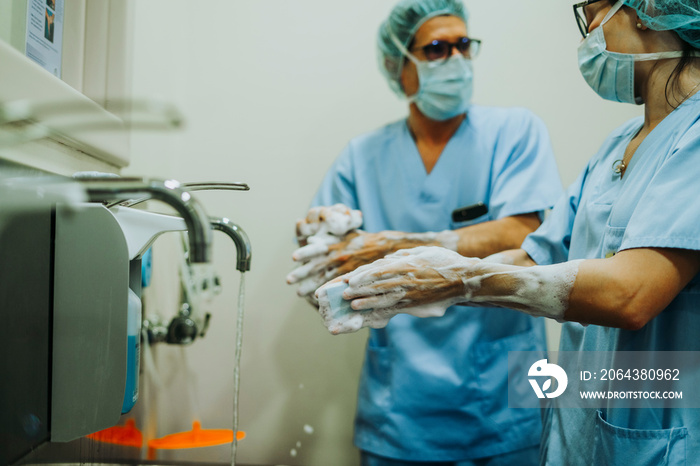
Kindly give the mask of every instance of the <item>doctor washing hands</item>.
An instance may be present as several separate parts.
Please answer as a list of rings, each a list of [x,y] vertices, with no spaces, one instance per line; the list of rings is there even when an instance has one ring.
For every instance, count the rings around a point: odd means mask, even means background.
[[[700,202],[700,32],[700,4],[693,0],[587,0],[573,6],[583,38],[578,50],[580,71],[590,87],[604,99],[644,106],[644,114],[614,130],[540,228],[526,238],[521,248],[500,254],[510,265],[460,257],[430,248],[401,251],[342,277],[349,286],[342,294],[356,311],[394,315],[427,306],[443,309],[451,303],[503,306],[564,321],[559,350],[612,354],[616,351],[700,351]],[[544,465],[700,464],[700,418],[695,410],[678,407],[633,409],[617,406],[611,400],[604,409],[559,409],[555,398],[546,413],[542,447]],[[462,307],[456,312],[470,314],[474,308]]]
[[[547,131],[542,121],[527,109],[490,107],[472,103],[482,42],[469,34],[467,12],[460,0],[401,0],[379,27],[376,44],[379,69],[394,93],[407,104],[407,117],[352,139],[330,167],[305,218],[296,224],[300,248],[292,256],[299,266],[287,276],[288,283],[298,285],[297,293],[317,304],[315,294],[319,285],[400,250],[415,247],[438,247],[458,257],[484,257],[520,246],[525,237],[539,226],[545,210],[554,205],[562,191]],[[374,313],[377,323],[370,329],[359,386],[354,440],[363,466],[437,465],[448,466],[538,464],[541,416],[534,410],[509,410],[507,406],[507,350],[543,351],[545,346],[543,322],[509,308],[479,307],[468,313],[447,303],[440,319],[425,319],[406,314],[390,318]],[[472,216],[451,215],[481,204],[487,206]],[[340,222],[330,218],[342,213],[347,220]],[[330,223],[342,224],[348,228],[331,228]]]

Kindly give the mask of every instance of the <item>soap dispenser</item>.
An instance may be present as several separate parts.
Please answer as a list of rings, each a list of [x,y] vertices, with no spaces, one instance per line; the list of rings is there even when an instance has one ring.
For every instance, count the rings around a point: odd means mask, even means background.
[[[139,394],[140,349],[140,345],[142,314],[142,307],[141,300],[133,290],[129,287],[128,292],[127,342],[127,366],[126,383],[121,413],[123,414],[127,413],[132,409],[138,398]]]

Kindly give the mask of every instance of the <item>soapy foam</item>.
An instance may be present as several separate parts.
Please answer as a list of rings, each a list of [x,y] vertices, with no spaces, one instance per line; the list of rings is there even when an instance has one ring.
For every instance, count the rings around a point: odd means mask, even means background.
[[[362,213],[358,210],[353,210],[342,204],[337,204],[330,206],[324,206],[311,208],[304,220],[298,222],[298,227],[299,233],[302,238],[312,237],[310,236],[329,234],[337,236],[343,236],[352,230],[359,228],[362,224]]]
[[[287,275],[286,279],[288,284],[301,283],[297,291],[298,296],[307,297],[321,285],[333,277],[334,269],[326,270],[327,256],[330,245],[340,242],[343,236],[362,225],[362,215],[360,211],[350,209],[341,203],[328,207],[317,207],[310,209],[306,219],[298,223],[299,234],[306,239],[307,244],[293,252],[292,257],[294,261],[304,263]]]
[[[514,259],[510,256],[501,253],[497,253],[491,255],[484,258],[483,261],[487,262],[494,263],[509,265],[514,265]]]
[[[319,273],[324,267],[325,262],[325,258],[321,257],[310,260],[304,264],[296,268],[291,272],[287,275],[286,279],[288,284],[293,284],[306,278],[312,275]]]
[[[312,276],[301,281],[297,290],[297,295],[301,297],[307,296],[314,293],[319,287],[327,282],[336,275],[336,269],[333,269],[317,275]]]
[[[304,263],[287,275],[287,284],[299,283],[296,295],[307,298],[312,304],[318,304],[318,299],[312,293],[337,274],[337,268],[330,265],[328,254],[330,245],[340,242],[343,236],[362,225],[362,216],[360,211],[352,210],[340,203],[330,207],[317,207],[310,210],[305,220],[298,222],[298,231],[301,236],[310,235],[306,238],[307,244],[293,252],[293,260]],[[457,250],[459,236],[455,231],[448,230],[441,232],[409,233],[399,232],[386,232],[384,238],[378,239],[378,244],[387,246],[390,241],[408,241],[430,243],[437,243],[451,250]],[[351,329],[355,330],[367,325],[361,316],[345,316],[342,322],[334,322],[326,324],[332,332],[337,333]],[[367,235],[359,234],[345,245],[346,252],[357,251],[368,247]],[[386,302],[399,301],[404,295],[403,291],[389,294],[383,298]],[[381,323],[391,317],[379,319],[374,317],[370,319],[372,326],[386,326]],[[430,311],[418,310],[417,313],[433,315],[437,313],[431,307]]]
[[[356,331],[363,327],[364,319],[362,313],[352,310],[350,305],[350,301],[343,299],[342,294],[347,287],[347,283],[340,281],[325,285],[316,292],[319,306],[319,313],[323,320],[324,324],[332,334],[347,333]]]
[[[544,316],[561,321],[568,306],[569,297],[577,276],[580,260],[547,266],[522,267],[463,257],[441,248],[429,247],[420,247],[400,251],[372,264],[359,268],[348,277],[354,296],[362,296],[361,305],[375,309],[364,317],[364,327],[373,324],[380,325],[399,312],[422,317],[443,315],[447,307],[457,303],[489,305],[514,308],[535,316]],[[431,299],[438,290],[420,286],[408,270],[429,267],[442,276],[447,282],[462,281],[465,294],[429,303],[417,303],[413,307],[400,296],[407,289],[425,291],[426,299]],[[489,284],[494,277],[498,278],[498,294],[494,295]],[[396,266],[403,274],[388,274],[384,266]],[[507,256],[490,258],[506,262]],[[510,288],[511,293],[503,293],[504,284]],[[383,283],[381,289],[375,286],[379,282]],[[389,286],[394,281],[395,285]]]
[[[450,230],[444,230],[446,231],[436,232],[410,233],[395,231],[390,231],[385,233],[384,236],[387,240],[394,241],[410,241],[429,244],[430,243],[438,243],[439,246],[453,251],[457,251],[459,235],[456,231]]]
[[[302,262],[316,256],[322,255],[327,253],[329,249],[328,246],[336,241],[330,235],[326,235],[327,239],[324,241],[319,241],[320,237],[314,236],[309,238],[309,244],[297,249],[292,255],[293,261]]]
[[[482,302],[521,310],[531,315],[548,317],[563,322],[564,314],[568,307],[569,298],[576,279],[581,260],[574,260],[555,265],[526,267],[506,272],[496,272],[465,281],[465,287],[468,291],[465,297],[471,302],[478,303]],[[514,293],[507,295],[495,296],[481,293],[482,284],[487,278],[502,276],[504,280],[510,281]]]
[[[318,207],[310,209],[305,220],[298,222],[298,229],[301,236],[310,235],[306,238],[307,244],[294,252],[292,256],[295,261],[304,263],[287,275],[287,284],[301,283],[296,293],[302,297],[308,297],[321,285],[336,276],[336,268],[324,270],[330,264],[328,256],[329,246],[341,242],[343,236],[360,227],[362,223],[362,216],[360,211],[352,210],[340,203],[329,207]],[[433,242],[455,251],[460,237],[456,232],[448,230],[438,233],[434,232],[418,233],[387,232],[383,239],[378,240],[378,245],[384,245],[388,247],[388,242],[395,241]],[[345,247],[346,252],[357,251],[369,246],[366,241],[367,235],[359,234],[347,243]],[[310,297],[311,302],[314,303],[314,298]]]
[[[358,210],[352,210],[341,204],[337,204],[330,209],[330,212],[326,213],[324,220],[328,233],[338,236],[343,236],[352,230],[359,228],[362,224],[362,213]],[[338,206],[343,206],[339,208],[335,208]]]
[[[393,307],[401,302],[405,294],[405,290],[397,290],[376,297],[378,305],[386,306],[376,310],[366,309],[359,311],[353,310],[350,301],[343,298],[343,291],[349,287],[347,283],[340,281],[323,286],[316,293],[319,304],[319,312],[327,328],[332,334],[349,333],[357,331],[365,327],[378,329],[386,326],[392,317],[399,313],[408,313],[420,317],[431,317],[442,316],[449,305],[443,306],[439,303],[403,309]]]
[[[447,230],[437,234],[436,239],[442,247],[449,249],[456,252],[458,250],[459,234],[456,232],[451,230]]]

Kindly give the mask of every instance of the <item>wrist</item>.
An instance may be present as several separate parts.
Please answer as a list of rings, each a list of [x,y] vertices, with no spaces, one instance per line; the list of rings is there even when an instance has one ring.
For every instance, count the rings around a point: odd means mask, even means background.
[[[465,300],[476,304],[512,308],[536,317],[547,317],[562,322],[569,305],[569,298],[577,277],[579,265],[583,260],[573,260],[555,265],[524,267],[485,263],[481,262],[480,267],[473,268],[463,276],[465,291]]]
[[[422,246],[436,246],[445,248],[456,252],[459,236],[455,231],[449,230],[438,232],[410,233],[395,231],[385,231],[378,233],[386,240],[392,243],[394,250],[405,249]]]
[[[436,234],[435,238],[438,243],[438,245],[445,248],[453,251],[458,252],[459,235],[456,231],[450,230],[445,230]]]
[[[452,252],[449,254],[455,258],[452,262],[436,268],[436,271],[445,278],[446,286],[442,294],[450,300],[451,305],[470,301],[473,295],[474,289],[478,287],[476,284],[480,279],[480,277],[474,277],[480,267],[480,259],[470,258],[462,256],[458,256],[458,253]]]

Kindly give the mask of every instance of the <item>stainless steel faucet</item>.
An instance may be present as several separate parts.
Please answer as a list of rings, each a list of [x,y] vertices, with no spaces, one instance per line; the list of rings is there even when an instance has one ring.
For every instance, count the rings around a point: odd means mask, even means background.
[[[210,250],[211,244],[211,230],[208,216],[199,202],[178,182],[174,180],[163,180],[143,178],[75,178],[84,187],[90,201],[97,202],[106,202],[124,198],[128,196],[159,200],[172,206],[184,220],[189,233],[190,261],[197,263],[209,262],[211,258]]]
[[[168,325],[157,319],[144,320],[143,326],[147,331],[150,344],[165,342],[171,344],[179,344],[184,345],[192,343],[196,337],[205,337],[210,315],[206,314],[200,330],[198,322],[192,318],[192,310],[188,302],[183,302],[181,309]],[[236,269],[243,273],[250,270],[252,251],[251,244],[245,231],[227,218],[210,217],[210,224],[213,229],[224,232],[234,241],[237,252]]]
[[[236,269],[242,272],[249,271],[251,264],[252,247],[247,235],[241,227],[231,221],[227,218],[223,218],[210,217],[211,227],[216,230],[221,231],[228,235],[234,242],[237,250],[237,262]]]

